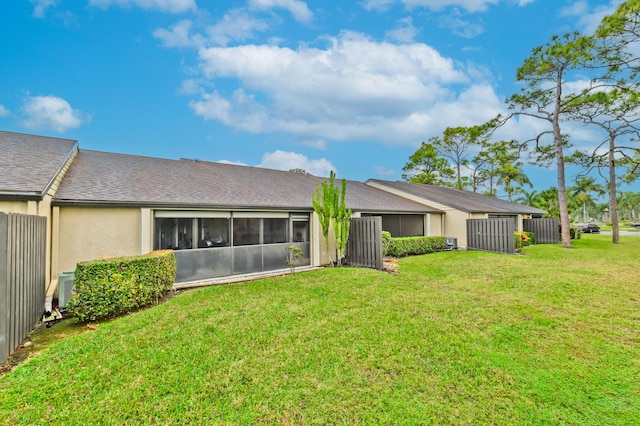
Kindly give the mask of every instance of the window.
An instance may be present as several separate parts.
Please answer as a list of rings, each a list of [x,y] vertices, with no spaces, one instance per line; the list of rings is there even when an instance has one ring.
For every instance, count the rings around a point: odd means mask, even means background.
[[[293,228],[293,242],[309,242],[309,220],[294,220],[292,228]]]
[[[257,218],[233,218],[233,246],[254,245],[260,244],[260,225],[261,219]]]
[[[265,244],[284,243],[288,242],[287,228],[288,222],[288,218],[264,218],[263,221],[263,234],[264,238],[263,243]]]
[[[387,231],[394,237],[400,237],[425,236],[425,216],[418,214],[381,214],[383,230]],[[362,217],[375,216],[379,215],[369,214],[364,213]]]
[[[160,210],[155,212],[154,249],[196,249],[222,247],[277,244],[284,244],[294,242],[309,242],[309,214],[265,213],[242,212],[235,216],[230,212],[202,211],[166,211]]]
[[[157,233],[156,234],[156,242],[155,247],[161,249],[187,249],[192,248],[193,235],[192,220],[190,219],[178,218],[162,218],[156,220]]]
[[[230,245],[230,219],[226,218],[200,218],[198,221],[198,248],[222,247]]]

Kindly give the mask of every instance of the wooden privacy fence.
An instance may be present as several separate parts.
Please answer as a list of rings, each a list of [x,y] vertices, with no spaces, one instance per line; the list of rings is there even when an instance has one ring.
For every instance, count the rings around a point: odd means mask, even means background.
[[[382,270],[384,266],[383,258],[382,235],[382,219],[379,215],[373,217],[353,218],[351,221],[349,237],[346,250],[346,263],[350,265],[372,268]]]
[[[21,343],[38,322],[44,312],[46,268],[46,217],[0,213],[0,362],[4,362]]]
[[[559,221],[557,218],[541,218],[537,219],[527,219],[523,220],[523,230],[526,232],[531,232],[534,234],[535,244],[556,244],[560,242]]]
[[[514,220],[510,218],[494,218],[490,219],[467,219],[467,250],[478,250],[509,254],[515,254]]]

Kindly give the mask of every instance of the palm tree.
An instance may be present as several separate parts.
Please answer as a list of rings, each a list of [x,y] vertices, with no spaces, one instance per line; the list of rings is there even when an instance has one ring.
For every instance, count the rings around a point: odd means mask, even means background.
[[[602,185],[596,182],[595,178],[588,176],[584,177],[577,177],[574,181],[574,186],[569,188],[570,194],[578,199],[582,205],[582,218],[585,223],[589,220],[588,208],[588,204],[593,203],[593,200],[590,194],[595,192],[598,195],[604,195],[605,191]]]
[[[617,202],[621,213],[621,218],[626,218],[627,220],[634,221],[638,216],[640,209],[640,193],[636,193],[629,191],[625,191],[618,194],[618,198]]]
[[[516,202],[533,207],[538,207],[538,203],[540,195],[536,190],[528,191],[522,190],[520,196],[516,200]]]
[[[505,164],[498,170],[499,176],[497,183],[503,185],[509,201],[512,201],[512,195],[518,191],[520,186],[527,185],[532,188],[532,184],[527,176],[521,168],[522,163],[518,162],[512,163]]]
[[[558,191],[556,187],[552,187],[539,193],[537,199],[537,207],[541,209],[546,210],[548,212],[543,216],[548,217],[560,217],[559,202]]]

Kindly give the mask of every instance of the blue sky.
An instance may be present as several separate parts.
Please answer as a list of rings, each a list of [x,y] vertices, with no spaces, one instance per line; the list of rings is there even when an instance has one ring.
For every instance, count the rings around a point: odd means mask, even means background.
[[[80,148],[167,158],[193,158],[281,169],[302,168],[315,175],[326,175],[334,169],[339,177],[363,181],[369,178],[400,180],[403,166],[422,141],[441,134],[446,127],[479,124],[505,110],[504,99],[519,90],[515,77],[516,69],[536,46],[546,43],[552,35],[575,30],[589,33],[621,0],[364,0],[360,1],[244,0],[10,0],[0,4],[0,36],[3,41],[0,58],[0,129],[79,140]],[[501,136],[526,140],[542,125],[538,123],[513,121]],[[528,167],[527,171],[537,191],[556,185],[555,171]],[[572,132],[578,145],[593,143],[593,136],[577,126]]]

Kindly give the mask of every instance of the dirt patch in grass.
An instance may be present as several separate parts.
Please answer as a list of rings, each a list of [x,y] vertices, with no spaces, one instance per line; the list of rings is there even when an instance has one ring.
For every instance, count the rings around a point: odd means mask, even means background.
[[[387,272],[396,274],[399,273],[398,259],[397,258],[389,257],[385,257],[383,261],[383,266],[385,271]]]
[[[117,317],[107,319],[96,322],[79,322],[79,320],[69,314],[65,314],[62,319],[48,324],[49,326],[43,322],[39,322],[36,326],[27,336],[21,344],[9,357],[4,363],[0,364],[0,375],[8,373],[12,371],[18,366],[39,353],[50,345],[62,339],[88,331],[95,330],[101,323],[111,321],[117,318]],[[139,310],[148,309],[158,304],[163,303],[185,289],[179,291],[170,291],[155,304],[148,305]]]
[[[22,343],[11,355],[4,363],[0,364],[0,374],[6,374],[53,343],[63,338],[81,333],[95,328],[94,324],[79,323],[76,318],[71,317],[67,317],[48,326],[45,323],[41,322],[31,331]]]

